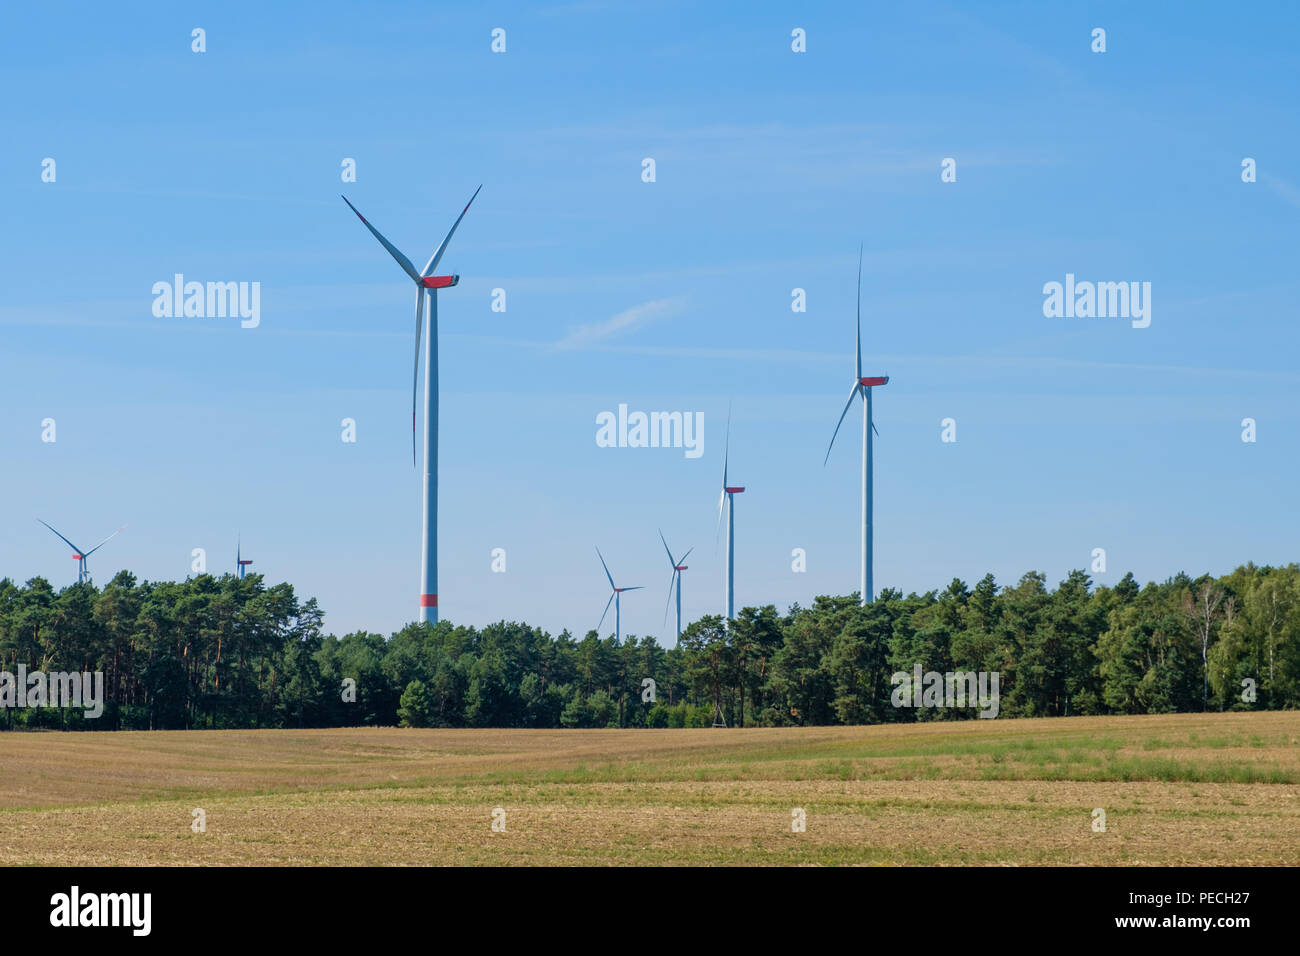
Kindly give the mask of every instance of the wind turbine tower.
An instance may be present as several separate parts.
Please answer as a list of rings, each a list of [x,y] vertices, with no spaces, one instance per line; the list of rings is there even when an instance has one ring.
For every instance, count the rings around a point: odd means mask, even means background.
[[[458,285],[459,275],[433,275],[454,233],[480,190],[480,184],[422,271],[417,271],[413,263],[394,246],[344,197],[344,201],[414,282],[417,289],[412,414],[413,466],[416,452],[416,407],[421,356],[421,341],[426,296],[429,304],[429,327],[424,339],[423,357],[425,376],[424,401],[425,436],[424,454],[421,584],[418,621],[436,623],[438,615],[437,562],[437,472],[438,450],[438,359],[437,290]]]
[[[237,539],[237,569],[238,577],[241,581],[245,576],[245,568],[254,562],[250,559],[242,559],[241,548],[241,542]]]
[[[719,502],[719,524],[725,507],[728,520],[726,575],[727,582],[726,593],[726,612],[728,621],[734,618],[734,496],[745,491],[744,486],[733,486],[729,484],[728,477],[730,412],[729,409],[724,454],[724,470],[722,484],[722,492]]]
[[[79,584],[89,579],[89,575],[87,567],[87,558],[106,543],[126,528],[125,524],[91,549],[83,551],[43,520],[36,519],[72,548],[74,557],[78,562],[78,576],[77,580]]]
[[[616,612],[616,644],[621,642],[621,618],[620,597],[622,592],[640,589],[644,586],[637,586],[620,588],[616,586],[607,566],[598,548],[596,549],[610,585],[612,592],[597,627],[598,632],[608,611],[610,603],[614,604]]]
[[[688,555],[693,551],[693,547],[683,554],[680,558],[674,559],[661,530],[660,532],[661,538],[673,569],[670,579],[669,597],[665,607],[665,620],[667,615],[668,603],[672,601],[674,585],[676,585],[676,636],[678,644],[680,643],[681,629],[681,572],[689,568],[683,563]]]
[[[889,383],[889,376],[863,377],[862,372],[861,322],[861,285],[862,251],[860,246],[857,294],[857,350],[855,356],[855,376],[847,402],[834,432],[824,460],[826,464],[838,430],[855,399],[860,396],[863,404],[863,428],[861,506],[862,516],[860,542],[861,562],[860,605],[864,606],[874,599],[872,574],[873,560],[872,514],[873,506],[873,434],[879,435],[872,420],[872,389]]]

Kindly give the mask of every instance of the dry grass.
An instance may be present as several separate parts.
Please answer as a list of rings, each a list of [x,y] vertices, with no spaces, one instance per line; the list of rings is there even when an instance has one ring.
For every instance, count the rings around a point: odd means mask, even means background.
[[[1272,713],[981,721],[855,728],[539,731],[377,729],[0,735],[0,863],[89,865],[382,864],[1300,864],[1300,714]],[[191,833],[191,809],[206,810],[207,833]],[[791,809],[806,810],[807,832],[791,832]],[[491,832],[492,808],[506,810],[506,833]],[[1092,832],[1092,809],[1106,809],[1106,833]]]

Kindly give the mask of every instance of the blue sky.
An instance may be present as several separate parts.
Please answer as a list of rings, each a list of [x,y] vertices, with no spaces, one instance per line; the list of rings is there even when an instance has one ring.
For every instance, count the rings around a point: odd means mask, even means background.
[[[593,548],[599,544],[620,584],[647,586],[623,603],[623,632],[672,638],[663,616],[670,570],[656,532],[692,554],[682,596],[687,619],[722,610],[723,543],[714,537],[725,418],[732,403],[732,478],[748,487],[737,506],[737,604],[788,603],[857,589],[859,426],[849,419],[826,468],[821,459],[852,380],[856,247],[864,243],[864,371],[892,376],[876,396],[876,586],[923,590],[993,572],[1004,585],[1037,568],[1053,583],[1107,549],[1106,583],[1296,560],[1295,476],[1300,459],[1296,238],[1300,209],[1293,4],[1257,4],[1244,14],[1199,4],[771,4],[318,4],[304,14],[254,4],[140,5],[129,18],[100,5],[27,6],[7,12],[0,65],[4,86],[5,295],[0,302],[0,576],[71,582],[76,564],[36,516],[81,543],[130,527],[90,560],[99,583],[124,566],[149,579],[184,578],[196,546],[218,573],[233,564],[237,532],[255,569],[321,601],[330,631],[393,630],[416,616],[420,488],[409,450],[412,299],[409,282],[337,197],[342,191],[413,260],[423,263],[477,184],[485,184],[442,264],[462,282],[441,296],[441,614],[459,623],[517,619],[581,634],[595,625],[609,592]],[[595,417],[622,402],[637,410],[703,411],[705,451],[597,448]],[[261,282],[261,321],[153,317],[151,287],[179,272],[193,280]],[[1152,283],[1152,320],[1044,318],[1042,286],[1065,278]],[[357,183],[339,182],[344,157],[357,160]],[[357,443],[340,441],[342,418],[357,420]],[[191,53],[192,28],[206,29],[207,53]],[[1241,182],[1242,158],[1256,159],[1258,182]],[[957,443],[940,442],[944,417],[957,420]],[[1241,442],[1242,418],[1257,420],[1258,441]],[[957,182],[939,181],[943,158],[956,159]],[[807,290],[807,312],[791,312],[792,288]],[[793,28],[807,30],[807,53],[791,52]],[[1107,52],[1090,51],[1093,28],[1107,30]],[[42,419],[57,420],[57,442],[41,442]],[[794,547],[806,549],[807,573],[791,572]],[[491,311],[491,289],[506,289],[507,311]],[[496,547],[507,549],[507,573],[489,568]],[[506,29],[507,52],[490,52],[495,27]],[[642,158],[656,159],[656,182],[641,181]],[[56,159],[56,182],[40,181],[44,157]]]

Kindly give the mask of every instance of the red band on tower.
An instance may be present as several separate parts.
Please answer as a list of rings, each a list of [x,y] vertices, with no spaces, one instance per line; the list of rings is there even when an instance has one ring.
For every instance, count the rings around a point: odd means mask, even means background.
[[[438,606],[436,594],[422,594],[420,597],[420,607],[436,607]]]

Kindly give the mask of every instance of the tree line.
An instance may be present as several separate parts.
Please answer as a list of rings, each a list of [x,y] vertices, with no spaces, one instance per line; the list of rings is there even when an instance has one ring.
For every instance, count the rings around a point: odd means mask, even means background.
[[[102,671],[106,698],[102,717],[91,720],[75,709],[6,707],[0,710],[0,728],[135,729],[320,727],[371,725],[450,727],[658,727],[826,725],[976,718],[973,707],[895,707],[893,675],[914,671],[999,673],[1001,717],[1295,708],[1300,705],[1300,566],[1258,567],[1249,563],[1222,577],[1179,575],[1140,587],[1130,573],[1113,586],[1095,586],[1084,571],[1073,571],[1052,590],[1038,571],[1003,589],[988,574],[972,588],[955,578],[946,589],[917,594],[887,589],[864,608],[855,595],[817,597],[810,607],[746,607],[730,623],[713,614],[690,623],[677,647],[663,647],[652,637],[554,636],[524,623],[409,625],[388,637],[375,633],[326,634],[317,600],[299,601],[289,584],[265,585],[262,576],[203,575],[180,582],[142,582],[123,570],[101,590],[89,581],[57,590],[39,576],[22,585],[0,579],[0,671]]]

